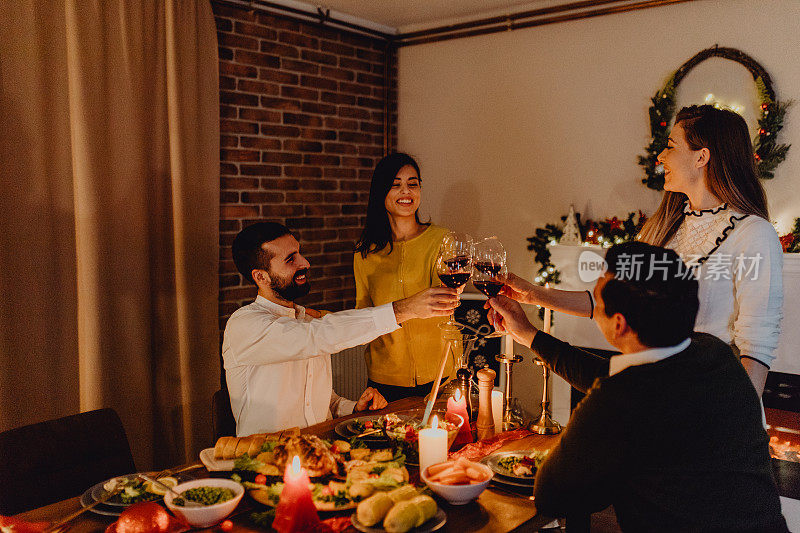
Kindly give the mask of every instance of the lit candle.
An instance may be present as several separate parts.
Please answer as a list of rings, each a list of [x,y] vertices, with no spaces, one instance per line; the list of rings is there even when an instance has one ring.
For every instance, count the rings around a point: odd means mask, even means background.
[[[453,445],[462,445],[472,443],[473,439],[470,423],[467,411],[466,397],[461,395],[461,389],[456,389],[455,394],[448,399],[447,406],[447,415],[456,414],[461,416],[465,420],[455,439]]]
[[[420,470],[425,471],[429,466],[447,461],[447,430],[438,428],[438,418],[435,414],[432,418],[431,427],[420,430],[419,435],[419,450]]]
[[[503,417],[504,413],[503,404],[503,392],[499,390],[492,390],[492,410],[495,428],[495,433],[501,433],[503,430]]]
[[[287,463],[284,478],[284,484],[272,527],[280,533],[288,533],[300,531],[315,531],[320,521],[311,496],[309,476],[305,470],[301,468],[299,458],[295,455],[291,464]]]
[[[551,329],[552,315],[552,311],[550,308],[544,307],[544,316],[543,333],[549,334]],[[546,283],[544,287],[549,288],[549,283]]]

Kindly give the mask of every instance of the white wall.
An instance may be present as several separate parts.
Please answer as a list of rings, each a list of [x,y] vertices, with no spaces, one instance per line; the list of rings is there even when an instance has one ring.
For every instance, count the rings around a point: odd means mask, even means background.
[[[546,222],[558,222],[571,203],[590,218],[622,215],[640,208],[651,214],[661,195],[640,183],[644,171],[635,162],[649,140],[647,112],[649,99],[675,69],[699,51],[715,44],[737,48],[754,57],[769,71],[779,98],[798,101],[788,114],[781,140],[794,145],[773,180],[766,183],[772,217],[784,232],[795,217],[800,217],[800,0],[703,0],[695,2],[399,49],[399,149],[418,157],[423,175],[423,212],[439,224],[477,234],[497,234],[508,250],[512,270],[527,277],[534,272],[533,254],[527,251],[527,237]],[[538,391],[532,389],[525,404],[533,403]]]

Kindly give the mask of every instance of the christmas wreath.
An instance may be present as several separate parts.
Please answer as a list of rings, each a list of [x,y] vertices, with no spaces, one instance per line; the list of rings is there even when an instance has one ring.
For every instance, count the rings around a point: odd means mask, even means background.
[[[773,179],[775,169],[785,158],[790,145],[777,143],[778,132],[782,129],[786,111],[791,102],[777,101],[769,75],[761,65],[748,55],[736,49],[715,46],[700,52],[686,62],[669,78],[665,84],[651,99],[652,104],[649,109],[649,119],[652,138],[646,149],[646,155],[638,156],[639,164],[644,167],[646,177],[641,180],[647,187],[657,190],[663,190],[664,176],[657,163],[657,156],[666,147],[669,134],[669,128],[675,113],[675,99],[677,86],[690,70],[709,57],[719,57],[735,61],[745,66],[752,75],[757,87],[759,95],[761,114],[758,120],[759,130],[753,142],[759,176],[764,179]]]

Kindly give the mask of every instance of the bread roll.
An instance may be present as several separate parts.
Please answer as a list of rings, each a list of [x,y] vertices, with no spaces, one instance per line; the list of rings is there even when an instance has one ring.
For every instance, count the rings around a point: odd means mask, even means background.
[[[383,524],[384,528],[387,533],[404,533],[414,528],[422,518],[422,509],[410,500],[404,500],[395,504],[386,515]]]
[[[358,504],[356,513],[358,521],[364,525],[370,527],[380,522],[390,510],[394,504],[391,498],[384,492],[379,492],[365,499]]]
[[[373,484],[366,481],[359,481],[351,484],[349,489],[349,493],[352,498],[359,498],[357,497],[365,498],[370,497],[374,494],[376,489]]]
[[[419,493],[416,488],[412,485],[405,485],[390,491],[387,493],[394,503],[412,498],[420,494]]]
[[[424,495],[420,495],[408,500],[408,501],[418,506],[421,511],[419,519],[415,527],[419,527],[420,526],[435,516],[438,508],[437,504],[430,496]]]

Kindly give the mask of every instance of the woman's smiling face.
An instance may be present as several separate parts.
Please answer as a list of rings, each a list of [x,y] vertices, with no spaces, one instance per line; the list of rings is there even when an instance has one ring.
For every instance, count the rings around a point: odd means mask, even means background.
[[[667,146],[658,156],[658,161],[663,165],[665,182],[664,190],[668,191],[685,193],[690,190],[696,185],[698,180],[704,180],[704,164],[700,164],[700,150],[692,150],[686,141],[684,129],[679,122],[672,127]]]
[[[417,172],[412,165],[405,165],[399,170],[385,199],[385,207],[389,215],[393,217],[413,217],[419,207],[421,199],[421,193],[420,180]]]

